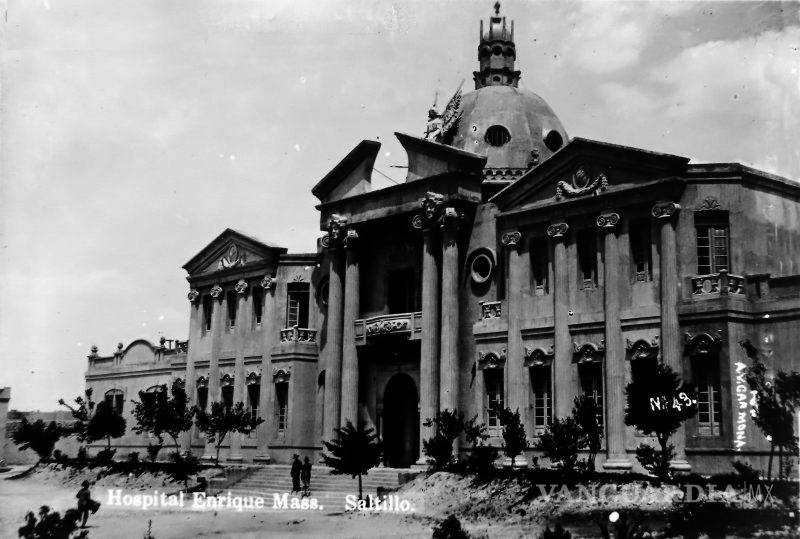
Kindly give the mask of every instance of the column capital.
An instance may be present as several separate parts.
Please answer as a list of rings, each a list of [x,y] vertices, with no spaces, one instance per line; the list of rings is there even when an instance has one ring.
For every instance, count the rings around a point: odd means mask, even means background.
[[[195,289],[191,289],[187,294],[187,298],[192,304],[196,304],[199,300],[200,296],[199,292]]]
[[[609,232],[613,231],[613,230],[620,221],[620,215],[615,212],[604,212],[599,215],[596,220],[596,224],[598,228],[603,229]]]
[[[429,231],[441,220],[444,207],[444,195],[433,192],[427,192],[424,197],[420,200],[420,205],[422,212],[413,216],[411,222],[412,227],[416,230]]]
[[[501,244],[509,248],[515,248],[519,246],[522,239],[522,234],[518,231],[513,231],[502,234],[501,239]]]
[[[547,227],[546,232],[547,236],[553,239],[564,239],[569,229],[569,225],[565,222],[556,222],[558,223],[553,223]]]
[[[241,280],[238,280],[235,286],[235,291],[236,291],[238,295],[243,296],[247,291],[248,287],[246,281],[243,279],[239,279]]]
[[[342,239],[342,245],[347,249],[352,249],[357,245],[359,238],[357,231],[351,227],[347,229],[345,234]]]
[[[332,214],[330,217],[326,226],[328,233],[323,236],[321,240],[322,246],[326,248],[338,248],[344,239],[345,230],[348,220],[346,217],[336,214]]]
[[[222,287],[218,284],[216,284],[211,288],[210,293],[211,297],[217,299],[222,297],[223,295],[223,291]]]
[[[260,286],[266,290],[273,290],[276,288],[277,280],[276,278],[268,275],[265,275],[260,282]]]
[[[666,202],[659,202],[654,205],[651,210],[651,215],[657,219],[670,219],[679,212],[681,208],[679,204],[670,201]]]
[[[445,207],[439,219],[439,224],[442,230],[447,231],[456,231],[460,224],[462,217],[461,213],[454,207]]]

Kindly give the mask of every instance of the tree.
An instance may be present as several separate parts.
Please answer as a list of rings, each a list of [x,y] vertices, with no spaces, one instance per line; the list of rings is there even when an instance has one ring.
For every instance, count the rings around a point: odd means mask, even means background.
[[[504,442],[503,448],[505,453],[511,460],[511,465],[513,470],[516,457],[522,453],[527,447],[527,439],[524,427],[522,423],[518,408],[514,413],[508,408],[498,410],[498,418],[502,428],[502,435]]]
[[[432,418],[427,418],[423,424],[427,427],[435,426],[436,430],[433,437],[423,441],[423,451],[433,462],[434,469],[444,469],[452,463],[453,457],[453,443],[464,430],[465,425],[463,414],[456,409],[452,410],[445,409],[440,411]],[[471,420],[473,425],[477,415]]]
[[[12,440],[18,445],[21,450],[32,449],[38,456],[40,462],[50,457],[58,440],[68,432],[52,420],[48,425],[43,420],[39,419],[32,423],[28,422],[26,417],[22,416],[20,424],[12,434]]]
[[[243,402],[238,402],[229,408],[223,402],[212,402],[210,413],[195,407],[194,408],[195,421],[198,428],[206,437],[209,442],[216,443],[216,463],[219,464],[219,454],[222,443],[229,433],[235,433],[248,434],[264,421],[261,417],[252,417],[249,411],[245,409]]]
[[[789,373],[779,371],[772,382],[766,375],[767,370],[760,353],[749,340],[739,342],[746,354],[751,359],[752,364],[745,377],[751,391],[755,391],[756,406],[753,421],[770,442],[770,454],[768,464],[768,479],[771,479],[774,451],[777,446],[779,453],[779,478],[783,478],[783,451],[796,452],[798,447],[798,437],[794,435],[794,414],[800,406],[800,373],[793,371]]]
[[[591,472],[595,471],[595,464],[596,456],[601,448],[603,429],[598,419],[598,414],[599,410],[594,400],[585,394],[574,398],[574,406],[572,412],[572,417],[582,430],[584,437],[581,447],[588,447],[589,455],[587,462],[587,469]]]
[[[544,455],[559,465],[561,469],[568,473],[574,472],[577,461],[579,448],[583,445],[584,436],[580,426],[573,416],[563,419],[553,419],[551,423],[539,438],[536,448],[543,451]]]
[[[678,375],[666,364],[659,362],[651,369],[644,369],[626,386],[627,403],[625,414],[625,424],[637,428],[646,435],[655,435],[660,447],[660,453],[656,454],[654,450],[646,444],[642,444],[636,449],[637,458],[645,468],[663,478],[669,476],[669,462],[674,456],[674,446],[668,443],[670,438],[685,420],[696,414],[696,402],[692,388],[680,380]]]
[[[365,422],[359,421],[357,428],[348,420],[345,427],[333,429],[337,437],[330,441],[322,441],[329,454],[323,453],[323,462],[334,469],[334,473],[347,474],[354,478],[358,476],[359,499],[363,499],[362,476],[368,474],[369,470],[380,463],[381,455],[381,447],[374,429],[367,427]]]
[[[159,444],[163,444],[164,435],[169,435],[176,450],[180,450],[180,435],[191,428],[194,412],[192,408],[188,406],[188,399],[181,380],[174,380],[168,393],[166,385],[161,385],[157,391],[153,392],[139,391],[140,402],[133,401],[133,415],[137,422],[134,431],[138,434],[149,433],[158,439]]]
[[[58,400],[59,404],[68,408],[76,420],[72,430],[79,441],[90,444],[96,441],[105,439],[107,443],[106,455],[111,456],[111,439],[121,437],[125,434],[126,426],[126,421],[121,414],[117,413],[110,402],[102,401],[96,404],[92,399],[92,388],[85,389],[85,398],[79,396],[74,399],[75,406],[67,405],[63,398]]]
[[[486,443],[489,437],[485,423],[477,423],[477,414],[473,418],[465,422],[463,429],[466,441],[472,446],[467,459],[467,469],[476,474],[478,478],[484,479],[489,477],[494,468],[494,463],[498,456],[498,452],[497,448]]]

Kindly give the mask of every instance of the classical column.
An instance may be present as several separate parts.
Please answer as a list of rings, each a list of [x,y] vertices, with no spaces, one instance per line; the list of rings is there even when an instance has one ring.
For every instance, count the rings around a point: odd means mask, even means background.
[[[554,290],[553,294],[554,306],[554,383],[555,417],[563,419],[571,414],[573,397],[570,382],[573,375],[572,354],[573,348],[569,328],[569,284],[570,274],[566,254],[566,241],[569,228],[568,224],[564,222],[554,223],[547,227],[546,233],[554,243]]]
[[[508,397],[508,406],[512,411],[519,411],[527,435],[531,434],[531,424],[530,420],[528,376],[524,364],[524,350],[521,332],[521,325],[524,281],[526,277],[521,259],[523,247],[522,234],[518,231],[502,234],[501,242],[508,250],[508,284],[507,303],[508,307],[507,312],[508,328],[506,374]],[[522,467],[528,466],[523,452],[516,460],[516,464]]]
[[[413,224],[415,228],[422,229],[423,237],[422,268],[422,324],[420,366],[420,447],[418,465],[425,465],[427,461],[422,449],[423,441],[432,437],[435,433],[434,427],[425,427],[421,424],[429,418],[434,418],[439,409],[439,364],[438,359],[440,342],[439,329],[439,294],[439,258],[436,253],[437,245],[435,231],[429,222],[425,222],[421,214],[415,218]]]
[[[459,289],[458,285],[459,267],[458,226],[460,216],[455,208],[449,207],[445,209],[441,218],[442,238],[441,336],[440,367],[440,409],[455,410],[458,406],[458,386],[459,382],[458,361],[459,315]]]
[[[660,225],[660,294],[661,318],[660,331],[661,353],[662,362],[667,365],[682,378],[683,374],[683,365],[679,333],[679,324],[677,311],[678,287],[677,255],[674,221],[681,207],[677,204],[672,202],[660,202],[653,206],[651,213]],[[670,440],[675,446],[676,457],[670,464],[671,468],[682,471],[691,470],[685,454],[685,428],[682,424]]]
[[[221,344],[221,339],[225,323],[225,313],[227,306],[226,295],[221,287],[215,283],[210,292],[212,299],[212,321],[209,366],[208,393],[208,407],[207,409],[210,413],[212,404],[221,400],[220,389],[219,357]],[[214,459],[216,455],[216,449],[214,443],[206,441],[205,449],[203,459]]]
[[[258,451],[253,461],[269,463],[271,459],[268,448],[271,436],[275,431],[273,406],[274,402],[272,378],[271,351],[278,340],[279,330],[279,315],[277,311],[275,297],[276,281],[273,277],[266,275],[259,284],[264,290],[263,299],[264,303],[262,313],[263,351],[261,362],[261,371],[259,397],[259,416],[265,421],[257,427]]]
[[[235,362],[233,403],[242,402],[246,404],[247,399],[245,382],[244,351],[244,332],[249,330],[251,321],[249,303],[247,299],[248,284],[241,278],[234,287],[237,293],[237,308],[234,338]],[[241,462],[243,458],[241,450],[242,440],[242,434],[232,432],[230,442],[230,451],[227,461]]]
[[[625,353],[623,345],[620,317],[619,288],[620,271],[618,245],[615,229],[620,220],[620,215],[611,211],[600,215],[595,222],[604,235],[604,309],[605,331],[605,361],[604,365],[605,383],[605,422],[607,459],[604,464],[604,469],[630,469],[632,464],[628,458],[626,450],[626,430],[624,421]]]
[[[184,387],[186,392],[189,407],[194,406],[197,402],[196,377],[195,354],[196,346],[188,347],[186,362],[185,383]],[[190,303],[190,325],[189,332],[190,342],[198,338],[200,333],[200,326],[202,323],[202,311],[200,307],[200,295],[197,290],[191,289],[187,296]],[[191,451],[191,442],[196,427],[193,425],[181,436],[181,453],[187,453]]]
[[[343,241],[346,252],[342,342],[341,404],[341,415],[340,424],[343,428],[349,420],[356,426],[358,422],[358,409],[359,367],[355,338],[355,329],[354,322],[358,318],[360,310],[359,302],[360,290],[359,269],[357,247],[358,235],[354,229],[348,229]]]
[[[334,429],[340,426],[341,396],[342,350],[343,284],[342,252],[335,238],[330,233],[323,238],[323,244],[329,248],[330,269],[329,274],[329,283],[325,353],[325,391],[324,414],[324,436],[326,440],[335,436]]]

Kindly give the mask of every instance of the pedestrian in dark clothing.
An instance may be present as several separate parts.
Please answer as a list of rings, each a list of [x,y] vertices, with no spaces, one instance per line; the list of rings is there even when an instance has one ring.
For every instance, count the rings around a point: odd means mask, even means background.
[[[293,488],[292,493],[301,491],[300,479],[302,468],[302,464],[299,458],[299,454],[294,454],[290,473],[292,480]]]
[[[308,496],[310,487],[311,470],[312,466],[310,460],[308,456],[306,456],[303,463],[301,472],[301,476],[303,491],[304,495]]]
[[[88,481],[82,481],[82,487],[76,495],[78,502],[78,506],[79,516],[81,517],[82,521],[81,527],[85,527],[90,510],[92,514],[96,513],[100,506],[100,503],[92,499],[89,487],[90,485]]]

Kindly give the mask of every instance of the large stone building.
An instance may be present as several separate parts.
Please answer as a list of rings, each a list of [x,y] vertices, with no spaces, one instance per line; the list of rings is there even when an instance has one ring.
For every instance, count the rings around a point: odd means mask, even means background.
[[[189,286],[189,342],[136,342],[108,357],[91,356],[86,382],[126,411],[137,392],[177,378],[184,379],[193,403],[207,407],[210,400],[241,401],[266,420],[251,437],[234,437],[222,453],[229,460],[286,462],[292,453],[316,454],[335,428],[356,417],[375,426],[386,445],[386,465],[400,467],[420,462],[421,440],[431,434],[421,423],[439,410],[456,408],[487,423],[493,442],[500,444],[494,404],[520,409],[531,444],[553,418],[568,415],[576,394],[587,393],[601,406],[605,440],[598,463],[608,470],[637,468],[632,450],[646,438],[624,424],[624,386],[636,372],[662,360],[697,388],[697,414],[675,435],[678,468],[701,471],[728,470],[731,457],[763,459],[769,445],[751,421],[737,376],[748,361],[738,343],[746,338],[764,348],[771,370],[799,368],[800,330],[800,185],[736,163],[690,164],[688,158],[568,136],[554,112],[541,97],[519,88],[512,25],[495,11],[481,31],[474,91],[456,95],[443,115],[431,110],[426,138],[396,134],[409,156],[406,183],[372,191],[371,174],[380,143],[363,140],[314,186],[323,235],[314,253],[296,254],[228,229],[184,265]],[[204,441],[193,432],[184,446],[203,453]],[[138,448],[147,442],[133,434],[120,444]]]

